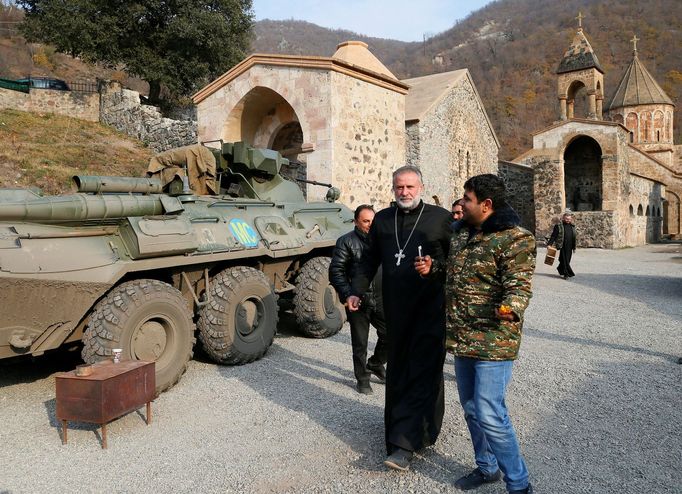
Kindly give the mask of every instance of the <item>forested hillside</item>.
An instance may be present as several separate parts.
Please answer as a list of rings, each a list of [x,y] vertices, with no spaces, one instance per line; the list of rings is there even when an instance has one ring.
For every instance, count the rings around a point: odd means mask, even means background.
[[[297,21],[262,21],[257,23],[253,51],[281,53],[331,55],[337,43],[351,38],[366,41],[374,52],[400,79],[467,67],[471,71],[502,145],[499,158],[512,159],[530,146],[530,133],[548,125],[556,119],[558,111],[555,69],[576,32],[578,11],[582,11],[584,30],[605,71],[605,103],[609,101],[625,69],[632,58],[632,45],[629,40],[636,34],[641,40],[638,44],[639,58],[677,105],[682,101],[682,4],[679,0],[602,0],[498,0],[474,13],[447,31],[430,38],[424,43],[409,43],[358,36],[345,31],[323,29],[311,24]],[[675,117],[675,142],[682,143],[682,109],[678,105]],[[434,56],[442,55],[443,65],[434,64]]]
[[[422,43],[410,43],[364,36],[348,31],[327,29],[302,21],[259,21],[255,25],[251,52],[331,56],[339,42],[354,39],[365,41],[376,56],[400,79],[463,68],[470,70],[501,142],[500,159],[512,159],[530,146],[532,132],[552,123],[558,115],[555,69],[576,32],[578,11],[582,11],[584,30],[605,71],[605,105],[609,101],[632,56],[631,38],[637,34],[639,58],[677,105],[675,116],[675,141],[682,144],[682,0],[497,0],[458,23],[449,30],[431,37]],[[119,78],[136,89],[143,90],[142,82],[127,78],[125,71],[114,71],[87,65],[65,55],[56,54],[49,46],[26,44],[18,34],[16,21],[22,16],[0,10],[0,77],[18,77],[28,75],[50,75],[62,78],[112,77]]]

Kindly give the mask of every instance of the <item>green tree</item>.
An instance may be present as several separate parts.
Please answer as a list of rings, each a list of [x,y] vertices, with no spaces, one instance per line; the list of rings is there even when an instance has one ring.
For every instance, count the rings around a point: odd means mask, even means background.
[[[167,89],[171,97],[187,96],[224,72],[244,58],[250,45],[253,22],[252,0],[18,0],[18,4],[25,10],[25,18],[20,29],[28,41],[53,44],[57,50],[91,62],[98,62],[110,67],[124,66],[127,72],[148,82],[150,87],[150,100],[155,103],[160,102],[162,86]]]

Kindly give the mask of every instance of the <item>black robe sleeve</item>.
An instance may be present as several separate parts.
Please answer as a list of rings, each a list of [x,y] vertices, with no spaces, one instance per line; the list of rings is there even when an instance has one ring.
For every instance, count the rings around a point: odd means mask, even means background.
[[[548,241],[547,245],[554,245],[556,242],[559,232],[559,228],[558,224],[555,224],[551,235]]]

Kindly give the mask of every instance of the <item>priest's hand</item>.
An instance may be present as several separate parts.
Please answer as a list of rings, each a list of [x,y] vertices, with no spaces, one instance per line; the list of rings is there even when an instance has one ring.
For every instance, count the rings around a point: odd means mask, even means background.
[[[360,307],[361,299],[356,296],[352,295],[347,298],[346,303],[348,310],[352,312],[357,311]]]
[[[419,275],[423,277],[427,276],[430,272],[433,262],[432,258],[428,255],[421,257],[419,256],[415,257],[414,265],[416,270],[419,274]]]

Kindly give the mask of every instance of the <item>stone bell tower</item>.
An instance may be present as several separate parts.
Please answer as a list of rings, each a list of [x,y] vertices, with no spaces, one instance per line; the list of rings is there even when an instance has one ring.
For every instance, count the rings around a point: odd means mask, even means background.
[[[580,12],[577,17],[578,23],[578,30],[569,48],[566,52],[557,69],[558,81],[558,96],[560,104],[560,119],[584,118],[596,120],[602,120],[603,93],[603,76],[604,72],[591,46],[583,32],[582,25],[583,16]],[[584,88],[586,88],[589,104],[585,115],[574,115],[576,94]]]

